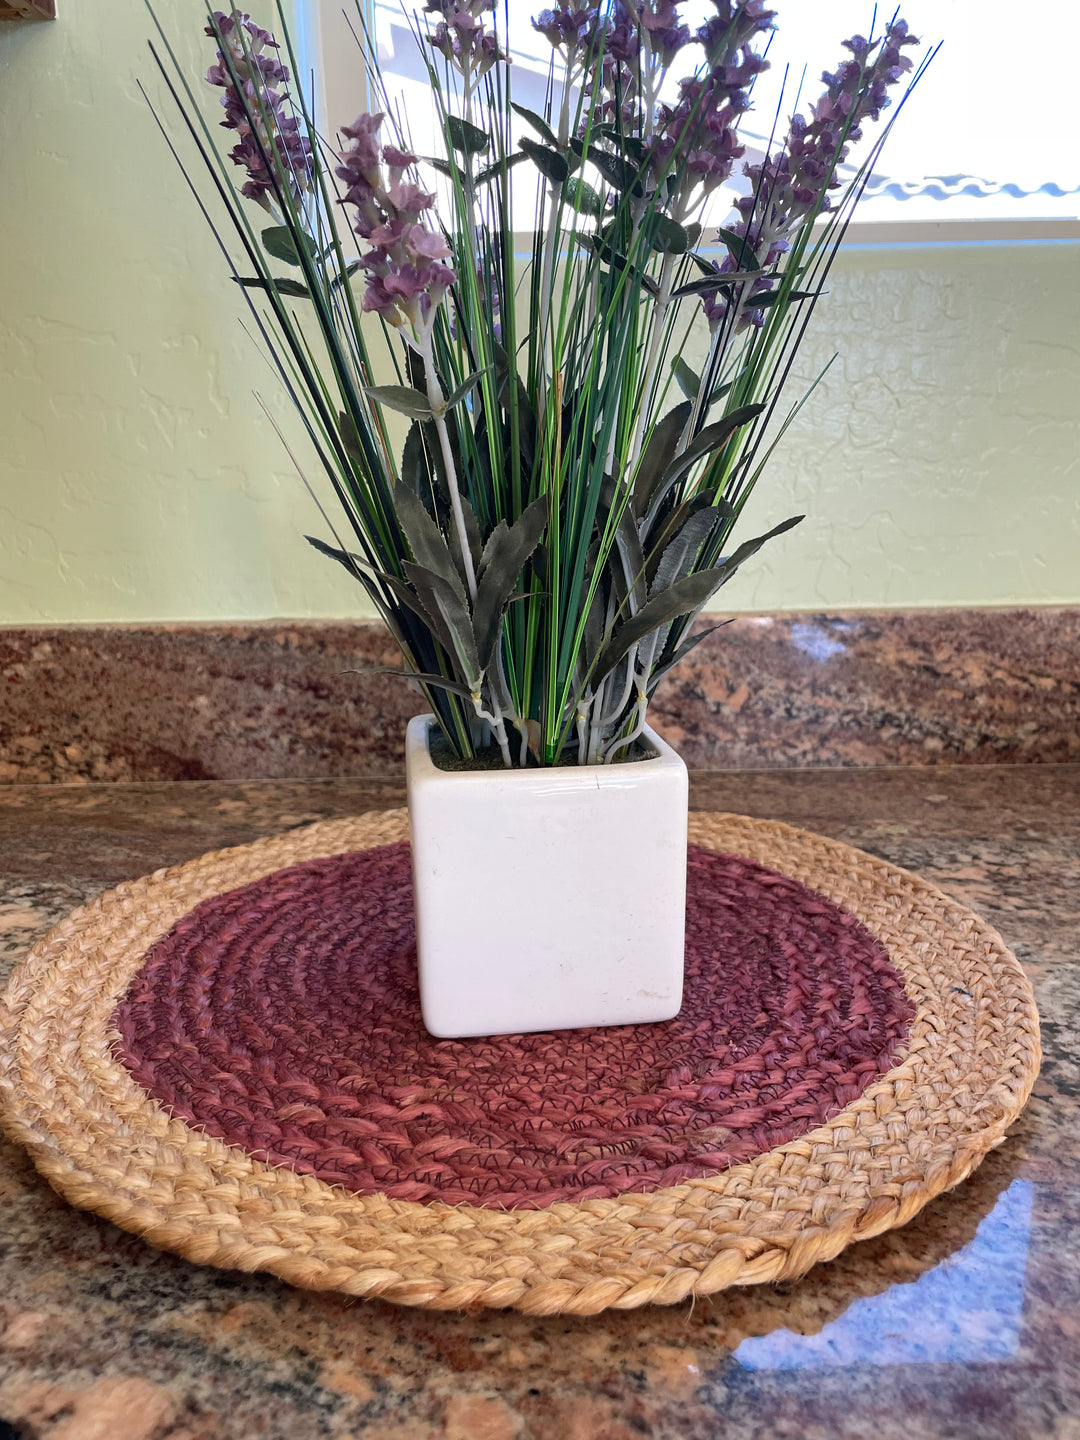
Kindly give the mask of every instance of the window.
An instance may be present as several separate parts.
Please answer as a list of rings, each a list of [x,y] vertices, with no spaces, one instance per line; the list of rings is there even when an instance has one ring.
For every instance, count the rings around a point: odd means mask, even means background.
[[[945,42],[892,134],[850,237],[890,241],[982,235],[986,238],[1080,237],[1080,149],[1075,140],[1075,62],[1080,50],[1080,4],[1075,0],[1048,0],[1040,9],[1036,41],[1018,35],[1002,0],[904,0],[901,11],[926,42]],[[803,106],[817,97],[822,69],[836,67],[842,37],[871,27],[872,0],[777,0],[780,25],[770,50],[771,69],[757,81],[754,109],[744,119],[742,131],[750,159],[764,147],[785,85],[781,131],[801,85]],[[411,0],[362,0],[376,39],[386,85],[421,153],[432,153],[435,116],[424,72],[410,28]],[[304,0],[319,35],[325,86],[324,111],[331,127],[347,122],[368,105],[359,53],[337,0]],[[542,0],[510,0],[510,48],[515,99],[531,108],[542,110],[551,51],[529,22]],[[679,11],[692,28],[713,11],[707,0],[684,0]],[[520,229],[531,228],[532,197],[518,196]],[[974,233],[970,222],[987,222]]]

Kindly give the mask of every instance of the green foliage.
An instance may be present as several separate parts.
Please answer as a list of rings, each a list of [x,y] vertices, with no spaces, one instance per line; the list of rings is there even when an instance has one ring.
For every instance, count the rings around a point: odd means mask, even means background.
[[[298,186],[272,147],[263,156],[274,178],[271,227],[255,230],[232,170],[160,28],[158,61],[226,218],[217,236],[272,362],[299,412],[347,534],[309,543],[347,570],[382,613],[403,651],[401,674],[422,688],[455,750],[466,758],[494,735],[507,764],[604,763],[618,758],[640,730],[655,685],[705,637],[689,629],[702,609],[748,559],[802,516],[732,548],[731,533],[774,443],[777,409],[808,309],[819,295],[865,171],[847,186],[840,209],[821,227],[811,215],[776,260],[730,229],[714,230],[727,271],[697,249],[703,231],[636,138],[605,118],[586,90],[544,116],[513,102],[511,68],[497,63],[462,98],[446,91],[451,68],[426,58],[447,150],[426,162],[425,186],[440,184],[440,218],[457,281],[422,333],[386,332],[396,355],[397,376],[378,376],[367,347],[375,321],[362,323],[355,238],[346,227],[334,156],[296,87],[290,101],[312,153],[311,185]],[[771,282],[753,298],[760,321],[713,340],[700,376],[678,353],[702,294],[724,294],[742,319],[754,285]],[[539,178],[541,197],[530,259],[514,253],[512,186],[524,168]],[[268,129],[259,95],[244,100],[255,137]],[[398,454],[385,411],[412,421]],[[298,270],[295,280],[271,276],[267,257]],[[294,73],[296,64],[280,4],[278,30]]]

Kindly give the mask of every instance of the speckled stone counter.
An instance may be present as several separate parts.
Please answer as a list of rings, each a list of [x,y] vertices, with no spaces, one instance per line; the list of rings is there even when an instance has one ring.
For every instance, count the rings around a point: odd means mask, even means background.
[[[61,1202],[13,1145],[0,1148],[0,1440],[316,1440],[638,1440],[642,1437],[761,1440],[1076,1440],[1080,1435],[1080,1014],[1080,766],[1029,765],[727,773],[695,777],[692,804],[785,820],[859,846],[928,877],[994,922],[1029,971],[1042,1014],[1045,1062],[1031,1105],[1005,1144],[961,1188],[931,1204],[909,1227],[855,1247],[795,1285],[731,1291],[688,1305],[577,1319],[537,1319],[509,1313],[438,1314],[291,1290],[274,1279],[196,1268]],[[0,954],[9,965],[56,919],[107,885],[201,853],[322,818],[403,803],[397,782],[376,780],[8,786],[0,794]]]

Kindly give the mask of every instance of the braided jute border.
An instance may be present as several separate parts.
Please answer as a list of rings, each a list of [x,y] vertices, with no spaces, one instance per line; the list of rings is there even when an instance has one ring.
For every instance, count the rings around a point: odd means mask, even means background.
[[[582,1313],[678,1301],[731,1286],[794,1279],[850,1244],[907,1222],[932,1198],[966,1178],[1021,1111],[1039,1069],[1038,1017],[1029,983],[998,935],[972,913],[920,878],[845,845],[782,824],[719,814],[691,814],[690,842],[747,857],[798,879],[849,910],[885,945],[918,1009],[898,1064],[822,1127],[716,1176],[649,1192],[515,1211],[361,1196],[259,1160],[176,1119],[140,1088],[114,1054],[113,1012],[152,944],[199,902],[292,864],[406,839],[404,810],[331,821],[207,856],[113,888],[60,923],[19,964],[0,1003],[0,1123],[65,1199],[196,1263],[272,1273],[295,1285],[436,1308],[511,1307],[533,1314]]]

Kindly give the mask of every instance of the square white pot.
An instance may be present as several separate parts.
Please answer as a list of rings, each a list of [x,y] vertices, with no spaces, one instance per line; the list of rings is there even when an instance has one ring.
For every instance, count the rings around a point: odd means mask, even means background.
[[[436,766],[428,750],[435,717],[413,718],[407,730],[406,758],[422,1012],[429,1033],[445,1038],[654,1022],[672,1018],[682,1005],[688,790],[686,766],[673,749],[648,728],[642,738],[654,753],[650,758],[606,766],[448,772]]]

